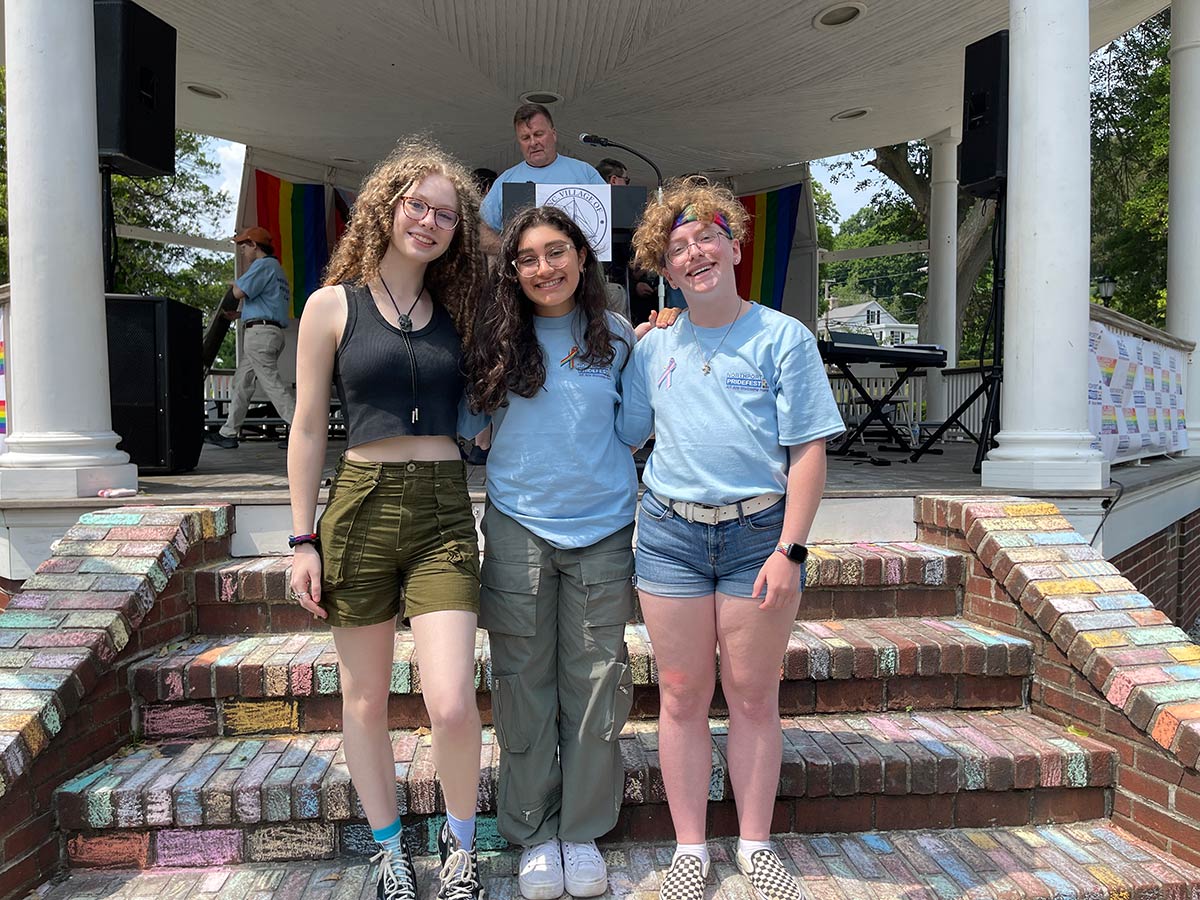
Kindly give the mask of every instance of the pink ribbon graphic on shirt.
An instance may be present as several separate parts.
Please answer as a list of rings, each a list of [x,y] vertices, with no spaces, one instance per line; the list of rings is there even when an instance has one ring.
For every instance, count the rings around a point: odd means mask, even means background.
[[[671,389],[672,379],[672,374],[676,367],[676,363],[675,358],[671,357],[657,383],[660,388],[667,389]]]

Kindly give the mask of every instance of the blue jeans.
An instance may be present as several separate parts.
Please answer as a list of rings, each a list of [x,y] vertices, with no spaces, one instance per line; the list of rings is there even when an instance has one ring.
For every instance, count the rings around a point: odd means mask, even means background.
[[[643,495],[639,509],[636,554],[636,582],[638,589],[657,596],[682,598],[706,596],[718,592],[728,596],[751,598],[759,570],[780,541],[785,508],[783,500],[764,510],[714,525],[689,522],[670,509],[648,489]],[[801,569],[801,589],[804,585],[804,573]]]

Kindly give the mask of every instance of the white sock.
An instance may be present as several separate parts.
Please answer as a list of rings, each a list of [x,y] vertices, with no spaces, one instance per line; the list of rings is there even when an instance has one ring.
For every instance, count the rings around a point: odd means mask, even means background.
[[[694,844],[686,844],[678,843],[672,859],[672,866],[681,855],[692,855],[700,858],[704,867],[708,866],[710,858],[709,853],[706,843]]]
[[[770,841],[756,841],[748,840],[739,837],[736,851],[749,861],[754,853],[760,850],[771,850],[772,846]]]

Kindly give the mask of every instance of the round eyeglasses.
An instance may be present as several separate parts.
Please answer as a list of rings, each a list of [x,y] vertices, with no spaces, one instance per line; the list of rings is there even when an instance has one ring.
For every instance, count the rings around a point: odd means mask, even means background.
[[[434,216],[434,223],[440,229],[450,231],[456,228],[461,218],[457,211],[448,208],[434,207],[419,198],[407,196],[401,196],[397,198],[405,215],[411,220],[419,222],[423,221],[432,209]]]
[[[573,248],[566,246],[556,246],[542,255],[526,253],[520,255],[511,262],[513,266],[519,275],[527,277],[535,275],[539,269],[541,260],[544,260],[552,269],[562,269],[567,265]]]
[[[700,235],[695,241],[670,245],[666,252],[666,259],[672,264],[678,264],[686,258],[692,246],[698,247],[701,252],[710,253],[716,250],[720,242],[721,234],[711,232]]]

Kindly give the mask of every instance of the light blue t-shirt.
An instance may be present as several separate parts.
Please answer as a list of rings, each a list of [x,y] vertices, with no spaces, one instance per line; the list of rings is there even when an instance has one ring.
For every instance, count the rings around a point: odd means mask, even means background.
[[[627,374],[618,424],[620,437],[638,447],[654,432],[655,445],[643,473],[643,483],[661,498],[721,506],[765,493],[786,493],[787,447],[838,434],[844,429],[813,335],[800,321],[753,302],[732,327],[694,328],[687,313],[670,329],[654,329],[638,343]],[[710,356],[711,374],[702,374],[704,358]]]
[[[247,320],[263,318],[286,324],[289,317],[290,301],[290,287],[282,266],[275,257],[264,257],[255,260],[251,265],[236,281],[236,286],[246,294],[242,307],[242,319]]]
[[[606,184],[604,180],[593,166],[583,161],[558,154],[553,162],[543,167],[531,167],[524,160],[500,174],[484,199],[480,209],[481,217],[493,230],[500,231],[502,226],[502,184],[506,182],[532,182],[542,184]]]
[[[493,413],[493,437],[486,468],[488,498],[497,509],[560,550],[590,546],[634,521],[637,481],[635,464],[629,447],[619,439],[615,428],[623,381],[630,368],[625,364],[635,340],[630,324],[618,315],[607,313],[616,357],[610,366],[590,366],[576,358],[583,337],[584,317],[577,312],[561,317],[534,317],[534,327],[545,358],[546,383],[531,399],[508,394],[508,405]]]

